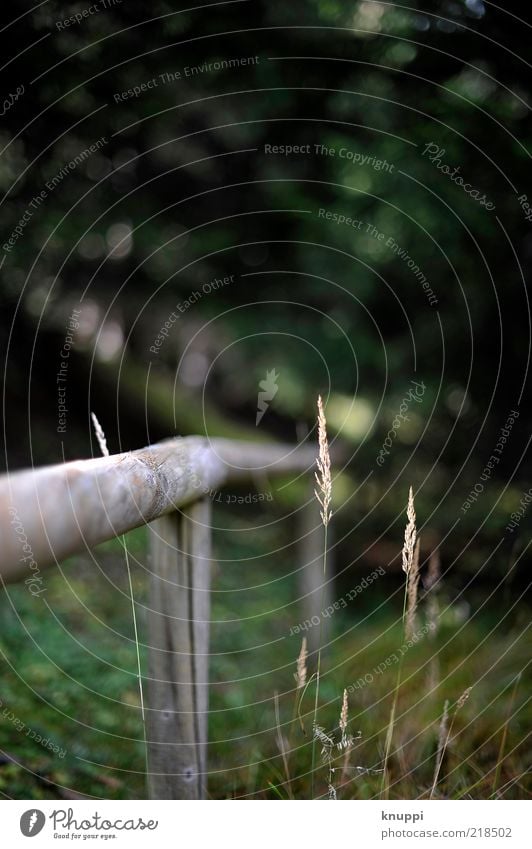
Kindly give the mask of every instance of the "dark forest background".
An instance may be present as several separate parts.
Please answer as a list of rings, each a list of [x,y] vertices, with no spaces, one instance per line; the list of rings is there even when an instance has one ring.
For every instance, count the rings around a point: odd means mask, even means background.
[[[370,503],[381,502],[376,523],[397,512],[391,481],[413,482],[440,534],[454,521],[491,454],[510,411],[519,407],[521,415],[478,508],[485,517],[493,493],[498,500],[482,534],[500,533],[530,474],[524,450],[529,436],[525,397],[530,334],[527,288],[532,252],[530,226],[516,196],[530,193],[529,26],[513,17],[526,14],[526,4],[444,2],[409,4],[310,2],[302,9],[278,2],[223,3],[181,13],[172,3],[156,2],[147,7],[124,1],[58,31],[56,24],[85,6],[45,3],[6,28],[2,91],[26,90],[2,118],[2,227],[5,240],[46,182],[102,136],[106,142],[48,193],[3,263],[1,340],[5,354],[5,458],[10,469],[91,455],[88,407],[99,410],[113,450],[127,450],[178,432],[294,439],[313,423],[316,392],[330,393],[329,422],[353,452],[345,487],[352,488],[373,468]],[[359,219],[393,237],[426,276],[438,302],[435,308],[404,261],[370,235],[318,218],[319,207]],[[58,433],[56,379],[69,316],[84,292],[83,314],[69,363],[67,433]],[[423,403],[402,430],[384,467],[375,468],[375,459],[412,378],[426,383]],[[178,318],[156,356],[149,349],[171,312],[205,281],[231,275],[234,282],[201,299]],[[496,205],[489,212],[442,174],[422,152],[430,141],[445,150],[444,160]],[[280,390],[258,433],[254,427],[258,381],[273,367],[280,373]],[[314,144],[348,149],[394,164],[393,173],[314,153]],[[185,67],[256,56],[257,63],[185,75]],[[264,144],[310,145],[310,155],[266,155]],[[113,96],[156,78],[158,85],[117,103]],[[182,78],[162,84],[160,75],[178,73]],[[462,522],[479,522],[475,505]]]
[[[295,443],[315,439],[316,396],[324,395],[330,436],[343,462],[334,487],[335,560],[340,588],[382,562],[398,574],[408,486],[414,486],[424,557],[440,543],[447,581],[458,592],[469,581],[486,591],[496,576],[506,594],[527,582],[529,513],[508,533],[507,526],[532,483],[529,452],[530,278],[532,267],[531,93],[530,3],[469,0],[391,3],[357,0],[195,2],[193,10],[165,0],[109,2],[68,25],[57,26],[90,4],[50,2],[37,5],[13,1],[3,12],[1,76],[0,173],[1,209],[0,342],[3,358],[3,464],[5,471],[97,455],[89,411],[97,412],[112,452],[134,449],[170,436],[192,434]],[[239,507],[218,503],[221,527],[248,531],[218,540],[221,560],[253,558],[258,567],[273,568],[275,550],[290,541],[291,528],[281,518],[302,500],[302,484],[285,490],[260,477],[255,490],[275,493],[272,501]],[[422,402],[411,402],[384,463],[375,462],[413,381],[423,384]],[[473,199],[423,152],[430,143],[442,151],[441,160],[490,200],[492,211]],[[59,419],[57,378],[73,310],[81,310],[72,333],[65,383],[67,414]],[[256,422],[258,385],[273,368],[278,375],[278,390],[259,426]],[[320,208],[364,222],[360,229],[320,217]],[[266,153],[266,145],[310,146],[308,153]],[[431,304],[407,258],[421,270],[438,302]],[[342,148],[372,159],[362,166],[338,155]],[[496,464],[485,474],[504,428],[509,432]],[[179,314],[162,343],[159,335],[177,305]],[[6,251],[7,242],[29,209],[22,233]],[[73,166],[74,159],[96,143],[99,148]],[[335,156],[315,152],[314,144],[337,150]],[[500,593],[486,607],[495,617]],[[391,237],[404,253],[395,253],[385,242]],[[482,492],[462,507],[482,479]],[[229,279],[206,293],[204,283]],[[31,200],[45,191],[41,204],[31,208]],[[46,184],[63,173],[51,191]],[[233,690],[227,704],[239,703]]]

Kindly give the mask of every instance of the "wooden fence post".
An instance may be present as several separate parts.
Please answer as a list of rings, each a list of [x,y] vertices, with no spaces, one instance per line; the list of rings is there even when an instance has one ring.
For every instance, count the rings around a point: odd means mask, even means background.
[[[147,722],[149,795],[151,799],[202,799],[206,796],[207,773],[208,666],[209,644],[211,553],[211,499],[203,498],[177,512],[160,517],[149,526],[151,557],[150,599],[149,674]]]
[[[332,602],[333,597],[334,571],[331,525],[328,530],[327,573],[324,580],[323,570],[324,530],[320,517],[319,506],[314,495],[314,481],[310,479],[307,495],[307,501],[299,512],[298,534],[299,540],[299,558],[300,565],[298,586],[301,599],[301,612],[302,622],[309,621],[313,626],[302,632],[306,636],[310,660],[319,648],[320,636],[322,647],[327,641],[329,619],[321,614]]]

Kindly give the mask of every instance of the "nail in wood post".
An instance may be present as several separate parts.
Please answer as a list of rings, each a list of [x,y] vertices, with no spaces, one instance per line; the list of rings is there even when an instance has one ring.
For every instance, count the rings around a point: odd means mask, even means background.
[[[149,526],[151,559],[149,678],[147,722],[149,780],[149,797],[155,799],[203,799],[206,794],[207,762],[208,674],[210,604],[211,544],[210,499],[202,499],[178,512],[163,516]]]

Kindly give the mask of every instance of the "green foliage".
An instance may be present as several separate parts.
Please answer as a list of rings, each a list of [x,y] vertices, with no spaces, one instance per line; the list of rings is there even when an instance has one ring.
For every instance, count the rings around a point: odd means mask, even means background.
[[[2,602],[0,745],[6,759],[0,765],[0,790],[12,798],[69,798],[69,793],[106,798],[145,798],[144,757],[130,608],[124,563],[118,552],[97,551],[94,561],[76,557],[59,574],[47,576],[46,609],[21,586],[11,587]],[[218,566],[213,589],[209,734],[210,797],[309,798],[313,700],[312,684],[301,704],[304,733],[295,717],[294,673],[301,640],[289,632],[302,619],[291,561],[260,556],[271,542],[266,534],[246,533],[257,541],[245,549],[252,561],[240,562],[241,548],[218,535]],[[395,735],[402,762],[391,761],[392,775],[402,779],[392,789],[392,798],[415,798],[431,784],[438,724],[444,699],[454,702],[473,681],[476,685],[456,724],[457,736],[449,756],[449,777],[442,782],[441,793],[455,799],[473,785],[472,798],[488,798],[514,678],[527,662],[520,618],[514,616],[500,624],[495,609],[471,607],[464,620],[464,606],[443,595],[444,611],[437,643],[425,638],[406,653]],[[368,686],[355,684],[393,654],[402,642],[399,601],[389,602],[386,589],[372,588],[330,619],[323,659],[318,722],[330,733],[337,729],[343,690],[349,688],[349,733],[361,736],[349,758],[350,767],[337,787],[339,798],[370,798],[379,791],[381,760],[394,676],[392,665]],[[525,732],[527,717],[525,693],[517,693],[499,786],[511,781],[504,798],[526,797]],[[143,667],[146,671],[146,573],[140,566],[147,558],[139,546],[134,546],[134,589],[138,613]],[[279,693],[281,732],[288,756],[290,785],[280,756],[274,694]],[[60,757],[27,735],[35,732],[67,754]],[[319,767],[315,793],[327,794],[327,769]],[[431,693],[429,684],[436,648],[439,665],[439,684]],[[337,756],[337,777],[344,764],[343,754]],[[1,711],[14,713],[22,730]],[[350,587],[359,582],[360,573],[349,577]]]

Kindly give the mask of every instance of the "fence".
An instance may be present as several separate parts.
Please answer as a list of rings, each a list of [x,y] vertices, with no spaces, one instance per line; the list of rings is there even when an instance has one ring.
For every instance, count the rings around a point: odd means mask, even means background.
[[[28,577],[28,562],[39,570],[147,523],[149,527],[151,567],[150,575],[148,675],[148,699],[146,718],[150,799],[200,799],[206,796],[211,542],[211,498],[206,494],[229,483],[253,479],[258,471],[272,475],[313,472],[315,457],[314,448],[254,444],[222,439],[189,437],[169,440],[132,452],[13,473],[0,478],[0,576],[4,582]],[[322,537],[316,533],[317,509],[313,522],[304,511],[300,530],[304,559],[302,571],[306,614],[311,616],[322,591],[319,561]]]

